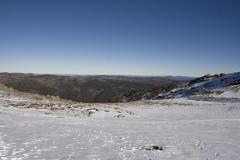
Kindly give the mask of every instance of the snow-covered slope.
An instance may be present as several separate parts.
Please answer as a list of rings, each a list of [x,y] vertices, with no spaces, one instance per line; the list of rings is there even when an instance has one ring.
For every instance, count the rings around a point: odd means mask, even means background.
[[[0,87],[0,160],[55,160],[59,159],[64,160],[157,160],[208,160],[212,159],[225,160],[239,160],[240,140],[240,100],[233,103],[218,101],[201,101],[201,99],[180,98],[122,103],[107,104],[95,103],[78,103],[70,101],[62,100],[56,97],[35,95],[19,92],[2,87]],[[216,78],[208,81],[211,87],[214,92],[222,93],[217,95],[212,94],[213,98],[221,98],[226,96],[218,89],[222,89],[228,95],[239,91],[235,85],[217,88],[216,86],[223,86],[231,84],[236,80],[237,74],[223,76],[226,78],[223,84],[213,85],[219,81]],[[204,85],[199,82],[193,85],[200,88]]]
[[[232,89],[240,85],[240,72],[235,72],[237,73],[232,73],[224,75],[218,76],[220,75],[213,77],[215,76],[208,76],[212,78],[207,79],[201,78],[198,78],[203,80],[194,80],[192,84],[191,82],[185,87],[176,89],[170,92],[163,94],[162,94],[155,98],[157,99],[171,98],[178,97],[185,97],[194,95],[209,94],[213,92],[219,90],[217,89],[222,89],[222,92],[226,92],[225,91],[223,88],[230,86],[232,86],[231,90]],[[240,94],[238,93],[239,89],[236,93],[235,91],[234,94]]]
[[[92,160],[172,160],[208,160],[212,159],[225,160],[239,160],[240,125],[240,111],[239,102],[235,103],[225,103],[190,100],[186,98],[158,100],[154,101],[143,101],[127,103],[111,104],[98,104],[76,103],[43,97],[21,94],[9,93],[5,91],[0,92],[0,160],[7,160]]]
[[[209,95],[213,97],[217,97],[232,98],[236,98],[240,99],[240,85],[232,85],[234,86],[229,86],[213,90],[213,93]]]

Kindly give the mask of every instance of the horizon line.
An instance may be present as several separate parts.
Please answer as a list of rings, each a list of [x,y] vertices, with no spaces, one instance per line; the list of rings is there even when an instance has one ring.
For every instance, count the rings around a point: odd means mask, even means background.
[[[0,71],[0,74],[4,73],[9,74],[25,74],[42,75],[51,75],[68,76],[117,76],[121,77],[119,76],[126,77],[184,77],[193,78],[200,77],[206,75],[208,74],[204,74],[200,76],[192,75],[166,75],[168,74],[164,75],[165,74],[159,75],[152,75],[130,74],[94,74],[78,73],[45,73],[41,72],[43,73],[35,72],[18,72]],[[220,72],[216,73],[207,73],[210,74],[216,74],[225,73],[223,72]],[[233,72],[226,73],[224,74],[235,73],[238,71],[235,71]]]

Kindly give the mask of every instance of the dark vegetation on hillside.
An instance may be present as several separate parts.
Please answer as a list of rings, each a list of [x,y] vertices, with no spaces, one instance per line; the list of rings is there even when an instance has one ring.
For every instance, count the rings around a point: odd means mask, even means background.
[[[191,86],[197,83],[198,83],[209,80],[224,76],[226,74],[223,73],[219,73],[221,74],[213,74],[215,75],[208,74],[198,78],[191,80],[188,85]]]
[[[129,101],[133,101],[140,100],[145,98],[146,99],[153,99],[159,95],[159,94],[168,92],[176,88],[184,82],[177,81],[179,82],[177,83],[171,83],[160,86],[155,86],[151,88],[146,89],[146,88],[144,89],[132,90],[128,92],[129,93],[124,95],[126,100]]]
[[[188,82],[184,80],[176,80],[172,77],[145,77],[111,76],[73,76],[51,75],[37,75],[33,74],[9,73],[0,73],[0,83],[6,86],[17,90],[31,93],[35,93],[43,95],[47,95],[58,96],[64,99],[68,99],[79,102],[120,102],[128,100],[137,100],[141,99],[143,94],[153,90],[152,94],[158,94],[163,91],[169,90],[175,87],[180,84]],[[129,96],[133,97],[135,98],[128,99]]]

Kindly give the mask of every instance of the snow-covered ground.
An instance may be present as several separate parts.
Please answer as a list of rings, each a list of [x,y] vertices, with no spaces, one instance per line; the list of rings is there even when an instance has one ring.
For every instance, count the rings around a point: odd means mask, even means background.
[[[217,88],[216,93],[212,95],[214,97],[218,97],[233,98],[240,98],[240,85],[236,86],[230,86],[218,89]],[[220,94],[215,94],[218,93]]]
[[[239,86],[240,82],[240,72],[236,72],[234,73],[224,74],[220,76],[210,78],[210,79],[198,81],[191,84],[191,82],[187,85],[181,88],[177,88],[169,92],[161,94],[154,99],[176,98],[185,97],[189,96],[202,94],[211,92],[215,90],[219,90],[226,91],[227,88],[231,88],[230,90],[236,88],[236,86]],[[226,96],[229,98],[234,98],[231,96],[235,96],[239,97],[239,94],[236,94],[237,92],[239,93],[239,88],[238,91],[233,94],[226,93],[224,96]]]
[[[88,104],[57,100],[51,100],[37,96],[25,95],[20,96],[2,91],[0,94],[0,160],[32,160],[36,159],[57,160],[161,160],[167,159],[182,160],[210,160],[214,159],[223,160],[240,160],[240,102],[236,101],[204,101],[196,98],[191,100],[186,98],[171,99],[167,100],[144,101],[116,104]],[[161,146],[163,149],[147,150],[150,146]]]

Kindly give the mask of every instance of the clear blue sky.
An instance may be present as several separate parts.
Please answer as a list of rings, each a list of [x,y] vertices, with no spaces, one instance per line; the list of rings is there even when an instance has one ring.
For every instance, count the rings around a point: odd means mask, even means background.
[[[196,76],[208,73],[240,71],[240,0],[0,0],[0,72],[22,72],[45,73],[68,74],[102,74],[135,75],[181,75]]]

